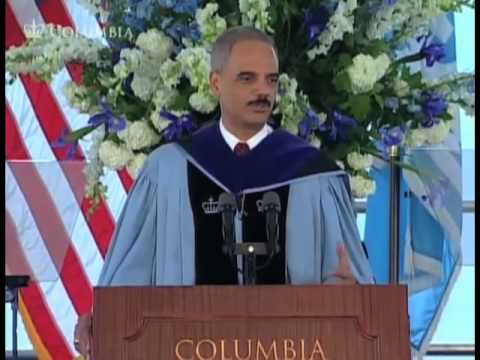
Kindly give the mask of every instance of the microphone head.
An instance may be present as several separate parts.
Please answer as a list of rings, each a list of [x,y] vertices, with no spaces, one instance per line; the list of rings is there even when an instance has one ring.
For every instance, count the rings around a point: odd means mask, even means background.
[[[263,204],[263,208],[273,208],[280,212],[281,208],[281,204],[279,195],[276,192],[270,191],[263,195],[263,200],[262,198]]]
[[[221,193],[218,199],[218,208],[221,212],[222,211],[227,208],[236,210],[237,206],[236,200],[235,196],[231,193],[224,192],[222,193]]]

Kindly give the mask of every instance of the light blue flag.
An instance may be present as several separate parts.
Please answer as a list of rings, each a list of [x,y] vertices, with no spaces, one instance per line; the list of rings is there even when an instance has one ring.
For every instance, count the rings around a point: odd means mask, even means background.
[[[400,187],[400,244],[399,265],[400,281],[409,285],[409,311],[412,352],[420,357],[426,351],[461,266],[462,187],[461,174],[461,152],[458,110],[455,115],[452,131],[443,144],[436,146],[422,147],[405,154],[403,160],[422,170],[426,174],[419,176],[410,171],[403,171]],[[389,270],[389,168],[386,163],[377,163],[377,168],[372,169],[371,175],[377,182],[377,191],[368,199],[365,232],[365,242],[377,284],[388,284]],[[446,57],[430,68],[419,66],[414,70],[421,69],[427,78],[431,79],[456,71],[455,38],[452,13],[438,18],[432,26],[433,41],[445,43]],[[415,53],[421,45],[413,40],[408,45],[404,53]]]

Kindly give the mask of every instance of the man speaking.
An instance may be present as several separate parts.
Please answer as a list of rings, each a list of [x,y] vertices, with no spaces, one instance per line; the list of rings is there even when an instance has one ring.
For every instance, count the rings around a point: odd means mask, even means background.
[[[210,83],[213,93],[219,98],[221,118],[195,132],[189,139],[161,146],[151,154],[129,195],[116,229],[99,281],[98,286],[149,286],[212,284],[241,284],[250,283],[246,276],[247,264],[242,261],[243,257],[233,250],[238,243],[267,243],[268,252],[257,256],[258,265],[253,274],[256,284],[373,283],[372,273],[359,236],[349,190],[347,175],[320,151],[300,138],[280,129],[273,130],[268,124],[278,89],[279,63],[273,40],[261,31],[250,27],[236,27],[228,30],[217,39],[212,49]],[[75,330],[75,346],[85,357],[89,352],[91,315],[80,317]]]

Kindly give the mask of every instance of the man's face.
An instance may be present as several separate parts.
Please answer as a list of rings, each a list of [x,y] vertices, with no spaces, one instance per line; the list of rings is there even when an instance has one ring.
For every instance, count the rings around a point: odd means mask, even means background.
[[[239,126],[258,125],[266,123],[272,111],[277,92],[278,82],[278,61],[274,49],[269,45],[263,42],[255,40],[244,40],[235,44],[222,71],[212,73],[210,79],[213,92],[219,98],[222,109],[222,116]]]

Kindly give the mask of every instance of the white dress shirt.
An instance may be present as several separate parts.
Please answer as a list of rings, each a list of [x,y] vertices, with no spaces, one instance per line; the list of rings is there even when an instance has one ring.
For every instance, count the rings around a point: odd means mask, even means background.
[[[221,120],[219,125],[221,134],[228,145],[233,151],[237,143],[242,142],[246,142],[251,150],[256,146],[266,137],[274,130],[266,123],[262,129],[249,139],[247,141],[243,141],[239,139],[224,127],[222,118]]]

